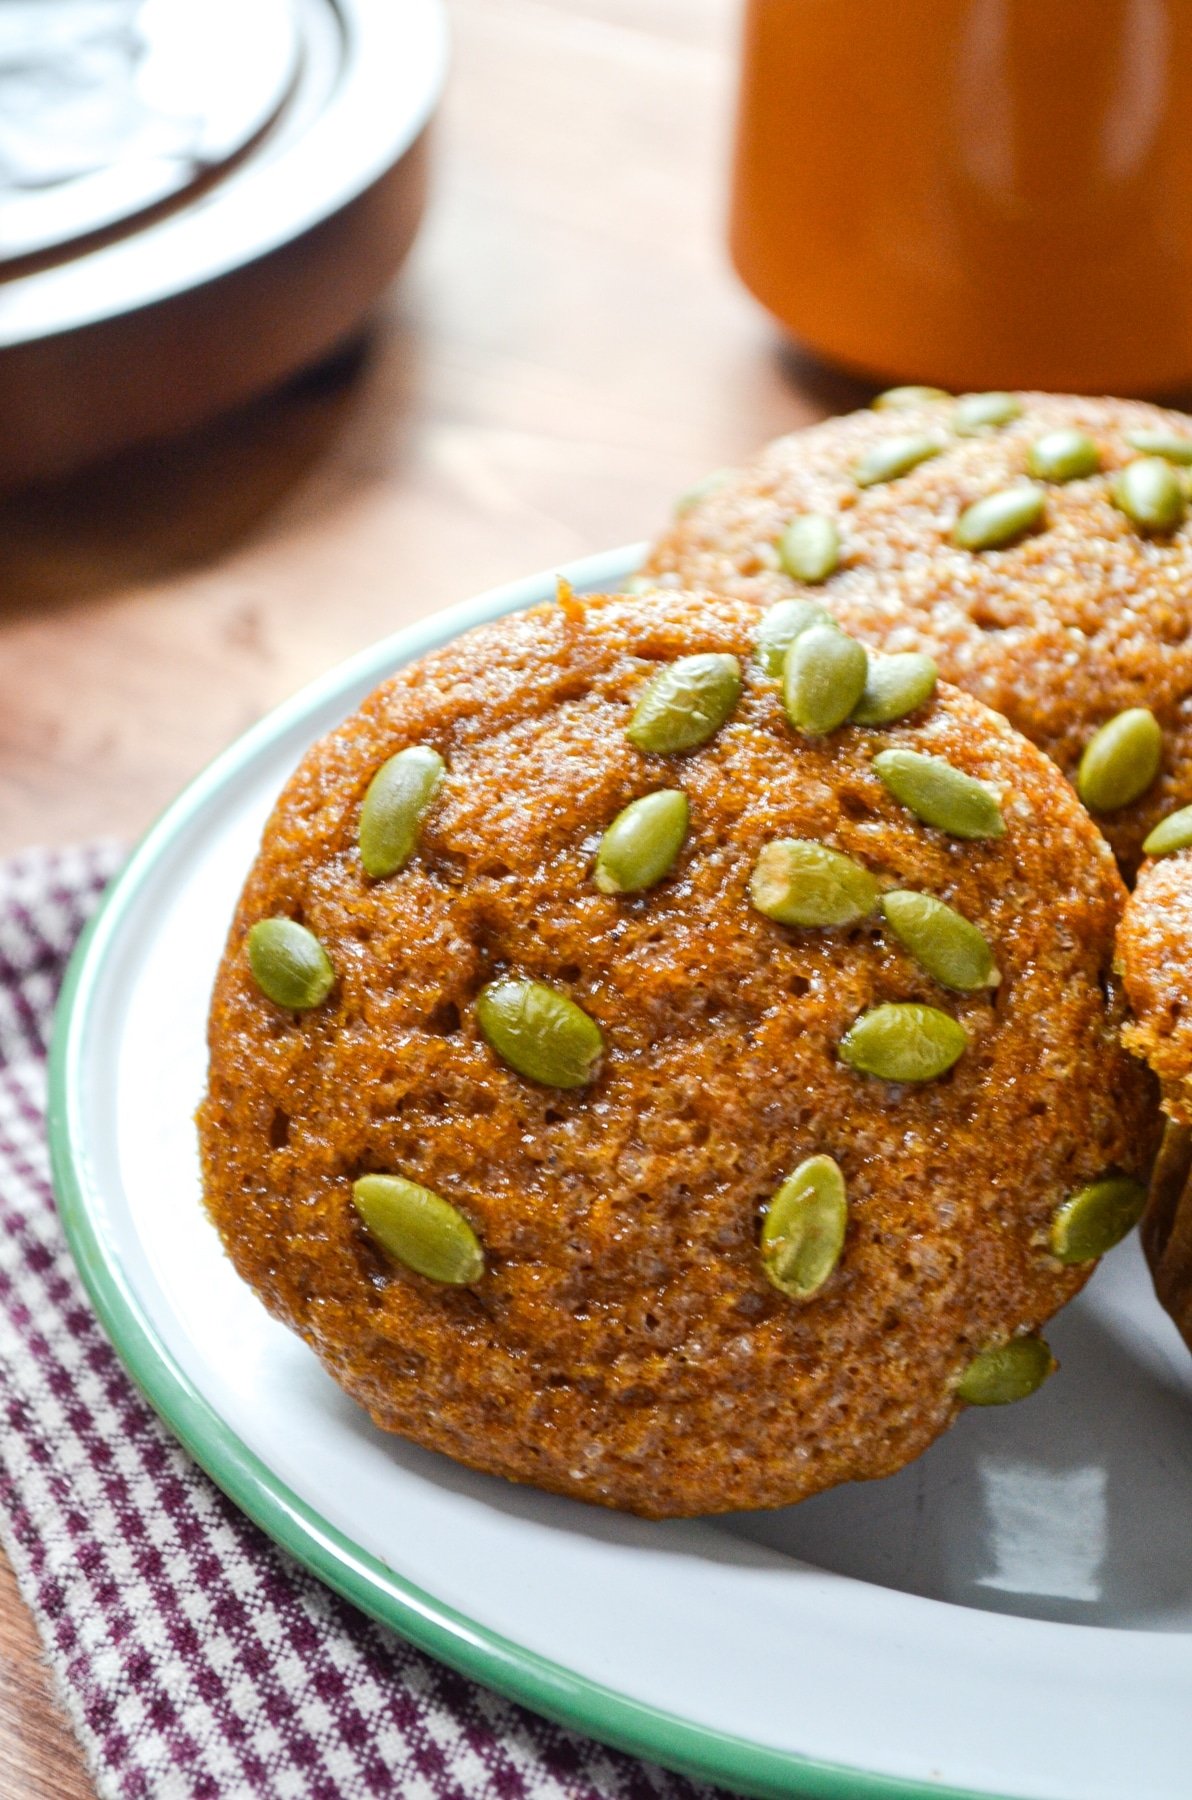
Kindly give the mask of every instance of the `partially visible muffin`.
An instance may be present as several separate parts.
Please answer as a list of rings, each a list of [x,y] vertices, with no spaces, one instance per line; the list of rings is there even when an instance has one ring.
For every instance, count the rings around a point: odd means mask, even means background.
[[[1192,532],[1185,493],[1186,469],[1192,462],[1192,418],[1143,403],[1038,394],[921,398],[911,389],[904,403],[832,419],[774,442],[747,466],[705,484],[652,549],[643,578],[745,598],[763,606],[799,594],[812,595],[850,631],[885,650],[928,650],[948,678],[1003,714],[1074,779],[1096,732],[1123,713],[1152,715],[1158,730],[1135,717],[1124,729],[1127,745],[1100,744],[1129,762],[1124,785],[1087,780],[1089,805],[1128,873],[1138,864],[1141,842],[1159,815],[1192,798]],[[800,527],[787,539],[792,524],[809,516],[832,526]],[[1009,494],[966,518],[967,508]]]
[[[1192,1350],[1192,1128],[1169,1117],[1152,1174],[1148,1203],[1141,1227],[1141,1238],[1159,1299]]]
[[[1179,1123],[1192,1126],[1192,848],[1144,863],[1122,920],[1118,938],[1118,960],[1133,1017],[1123,1033],[1128,1046],[1147,1061],[1160,1080],[1164,1110]]]
[[[1123,1051],[1111,946],[1125,892],[1111,854],[1057,769],[1001,719],[956,689],[918,685],[911,708],[881,727],[824,723],[840,694],[875,671],[838,631],[811,638],[793,711],[818,710],[823,729],[795,729],[778,681],[754,655],[758,613],[748,601],[664,592],[579,599],[563,590],[559,603],[476,630],[400,672],[306,756],[274,811],[232,925],[211,1008],[209,1085],[200,1120],[206,1204],[240,1273],[382,1426],[484,1471],[649,1516],[788,1504],[840,1481],[890,1474],[924,1449],[965,1404],[1024,1393],[1050,1366],[1036,1329],[1082,1286],[1096,1250],[1081,1232],[1102,1178],[1130,1187],[1147,1176],[1154,1134],[1150,1076]]]
[[[1124,1042],[1158,1074],[1168,1124],[1153,1176],[1151,1197],[1143,1227],[1143,1241],[1159,1296],[1192,1348],[1192,846],[1192,809],[1159,827],[1151,840],[1156,851],[1169,843],[1175,849],[1144,864],[1119,929],[1117,957],[1133,1016],[1123,1033]]]

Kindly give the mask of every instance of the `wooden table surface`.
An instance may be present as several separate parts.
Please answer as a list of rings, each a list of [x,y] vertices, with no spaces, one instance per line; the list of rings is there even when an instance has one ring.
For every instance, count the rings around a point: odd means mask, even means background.
[[[794,356],[733,277],[722,244],[737,5],[727,0],[451,0],[455,62],[436,144],[437,178],[425,230],[370,339],[290,387],[189,441],[132,455],[57,487],[0,499],[0,850],[100,836],[132,837],[216,751],[308,678],[413,618],[493,584],[652,533],[684,486],[783,430],[864,400],[865,391]],[[35,1634],[0,1555],[0,1795],[5,1800],[94,1800],[81,1757],[50,1693]]]

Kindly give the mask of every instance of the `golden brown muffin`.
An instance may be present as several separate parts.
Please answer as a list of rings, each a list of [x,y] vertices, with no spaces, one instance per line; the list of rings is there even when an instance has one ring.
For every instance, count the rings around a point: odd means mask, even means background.
[[[1125,1043],[1150,1065],[1160,1079],[1164,1111],[1179,1122],[1192,1126],[1192,849],[1144,863],[1119,928],[1117,954],[1133,1019],[1124,1029]]]
[[[1027,393],[1014,397],[1022,413],[1005,424],[962,436],[951,399],[836,418],[776,441],[689,506],[655,545],[644,569],[647,576],[767,604],[797,594],[811,595],[861,638],[888,650],[927,650],[948,678],[1003,714],[1071,776],[1097,727],[1126,708],[1149,707],[1163,730],[1162,772],[1138,802],[1097,818],[1128,873],[1138,864],[1142,840],[1155,819],[1192,796],[1192,518],[1171,531],[1146,534],[1112,501],[1112,473],[1143,453],[1125,435],[1136,431],[1174,434],[1192,452],[1192,418],[1143,403]],[[1092,439],[1099,454],[1100,471],[1084,478],[1047,482],[1043,522],[1006,547],[973,552],[950,541],[960,514],[970,503],[1028,477],[1031,448],[1046,432],[1075,427]],[[807,587],[782,571],[777,544],[791,519],[811,511],[836,518],[841,534],[841,567],[819,586]],[[860,487],[853,473],[860,457],[884,441],[922,435],[940,445],[942,452],[890,481]]]
[[[1160,1079],[1163,1107],[1170,1119],[1157,1165],[1142,1236],[1159,1297],[1192,1347],[1192,945],[1192,850],[1187,850],[1144,864],[1119,929],[1117,955],[1134,1020],[1122,1032],[1128,1046],[1147,1061]]]
[[[1153,1147],[1150,1078],[1121,1048],[1111,942],[1125,894],[1112,855],[1056,769],[994,713],[947,687],[899,725],[808,739],[791,730],[777,687],[749,657],[758,614],[748,602],[665,593],[575,599],[480,628],[399,673],[308,754],[278,802],[240,901],[212,999],[209,1088],[200,1116],[206,1202],[234,1263],[274,1314],[298,1331],[378,1424],[482,1470],[650,1516],[788,1504],[840,1481],[888,1474],[922,1451],[960,1410],[954,1386],[974,1355],[1032,1331],[1078,1290],[1092,1265],[1063,1266],[1046,1247],[1057,1206],[1110,1167],[1144,1177]],[[993,947],[1001,982],[965,996],[936,983],[873,916],[847,929],[793,929],[755,911],[748,893],[758,851],[778,838],[817,840],[857,858],[882,884],[937,895],[979,927]],[[595,1081],[571,1092],[536,1084],[500,1061],[476,1024],[477,995],[499,977],[535,978],[570,996],[601,1028],[605,1049]],[[848,1228],[837,1268],[813,1297],[795,1301],[769,1283],[758,1254],[765,1206],[796,1165],[816,1154],[834,1157],[848,1186]],[[353,1208],[353,1182],[369,1171],[405,1176],[448,1200],[476,1231],[486,1266],[470,1286],[441,1285],[385,1256]],[[744,688],[728,720],[702,747],[667,757],[636,750],[625,729],[646,681],[672,659],[708,651],[741,658]],[[923,1002],[962,1023],[969,1044],[949,1074],[912,1086],[852,1072],[837,1051],[859,1015],[884,1002]],[[362,796],[388,757],[418,743],[435,747],[448,769],[409,864],[386,879],[369,880],[356,847]],[[690,800],[690,832],[671,873],[647,893],[606,894],[592,880],[602,830],[635,796],[680,785]],[[944,758],[1000,795],[1004,836],[967,842],[924,824],[885,790],[871,759],[895,746]],[[244,940],[255,922],[281,915],[303,922],[327,951],[336,983],[322,1004],[295,1014],[266,1000],[251,977]]]

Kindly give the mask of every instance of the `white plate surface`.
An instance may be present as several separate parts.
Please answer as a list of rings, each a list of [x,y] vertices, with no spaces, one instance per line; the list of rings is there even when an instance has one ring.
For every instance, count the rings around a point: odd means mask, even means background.
[[[306,746],[340,720],[387,671],[482,618],[547,597],[554,575],[523,583],[424,622],[319,683],[233,748],[165,817],[136,855],[83,960],[57,1050],[56,1160],[73,1240],[118,1343],[161,1407],[219,1476],[222,1457],[170,1400],[171,1375],[147,1376],[146,1356],[180,1375],[215,1417],[221,1437],[260,1458],[273,1499],[253,1510],[301,1556],[310,1526],[278,1524],[285,1495],[393,1574],[399,1602],[363,1600],[399,1623],[409,1584],[468,1623],[470,1652],[440,1651],[481,1671],[489,1632],[577,1677],[571,1702],[552,1709],[604,1736],[630,1738],[613,1700],[584,1703],[589,1682],[673,1718],[664,1732],[637,1738],[671,1760],[703,1766],[707,1732],[745,1744],[718,1764],[743,1784],[784,1791],[773,1771],[762,1781],[748,1745],[791,1757],[788,1791],[820,1791],[795,1759],[809,1758],[857,1772],[825,1779],[834,1795],[892,1792],[880,1777],[1022,1800],[1187,1800],[1192,1791],[1192,1361],[1156,1302],[1136,1244],[1120,1248],[1048,1333],[1064,1370],[1023,1406],[969,1413],[931,1452],[895,1479],[836,1491],[781,1512],[654,1525],[510,1486],[384,1436],[339,1392],[303,1345],[271,1320],[234,1274],[200,1208],[193,1112],[203,1086],[205,1012],[229,917],[274,797]],[[615,585],[635,564],[631,549],[566,570],[578,589]],[[534,1700],[511,1665],[489,1671],[495,1682]]]

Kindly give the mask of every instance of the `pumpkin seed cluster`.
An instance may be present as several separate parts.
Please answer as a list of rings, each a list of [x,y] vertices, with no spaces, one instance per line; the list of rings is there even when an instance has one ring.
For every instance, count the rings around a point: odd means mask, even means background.
[[[1101,474],[1102,452],[1087,432],[1065,427],[1044,431],[1029,447],[1025,478],[977,498],[962,509],[950,531],[951,545],[977,554],[1009,547],[1046,524],[1047,487]],[[852,466],[853,479],[861,490],[894,481],[946,450],[948,428],[958,439],[989,435],[1023,416],[1021,404],[1012,394],[997,392],[953,398],[938,388],[911,386],[889,389],[872,402],[876,411],[893,412],[933,405],[941,412],[937,434],[894,435],[868,448]],[[1139,429],[1124,433],[1128,446],[1141,453],[1107,480],[1110,500],[1147,537],[1168,535],[1184,524],[1190,496],[1192,440],[1171,432]],[[1136,706],[1108,720],[1087,744],[1076,779],[1077,790],[1091,812],[1114,813],[1140,799],[1157,778],[1163,760],[1160,726],[1147,709]],[[787,702],[793,723],[810,732],[833,728],[859,666],[840,645],[831,652],[818,637],[795,659]],[[780,568],[803,586],[821,586],[849,564],[841,521],[828,513],[806,513],[789,520],[775,546]],[[927,658],[889,657],[870,661],[869,686],[844,715],[861,724],[886,724],[928,698]],[[830,614],[810,601],[795,599],[771,607],[757,653],[766,671],[776,674],[794,637],[833,624]],[[831,685],[833,700],[823,700],[824,685]]]
[[[954,396],[934,387],[908,384],[878,395],[868,430],[815,428],[802,453],[797,434],[768,448],[691,530],[678,530],[658,542],[648,563],[660,581],[716,587],[751,600],[780,591],[826,609],[866,638],[895,645],[904,630],[940,659],[941,671],[995,706],[1064,768],[1129,874],[1138,866],[1146,830],[1155,826],[1161,782],[1184,802],[1188,697],[1169,683],[1187,661],[1185,564],[1192,541],[1192,424],[1175,417],[1148,419],[1105,400],[1071,404],[999,392]],[[1109,628],[1103,641],[1092,620],[1099,605]],[[1121,691],[1107,709],[1105,692]]]
[[[972,997],[1002,981],[994,949],[981,928],[937,895],[900,887],[829,843],[780,837],[760,847],[747,891],[753,910],[786,929],[827,931],[865,928],[885,933],[946,993]],[[780,683],[784,714],[794,734],[816,740],[848,726],[874,731],[908,718],[933,698],[938,674],[932,658],[918,654],[872,655],[810,598],[776,604],[761,619],[753,649],[759,677]],[[536,979],[509,975],[485,985],[474,1002],[475,1024],[491,1051],[517,1076],[550,1089],[582,1091],[598,1080],[608,1052],[601,1026],[567,991]],[[465,1210],[402,1173],[370,1171],[352,1183],[352,1205],[371,1242],[387,1259],[443,1287],[473,1285],[486,1275],[486,1249]],[[845,1175],[834,1157],[821,1152],[803,1159],[763,1207],[757,1244],[761,1273],[788,1301],[807,1303],[829,1283],[846,1250],[850,1205]],[[626,741],[645,758],[678,759],[710,743],[730,722],[746,683],[738,656],[708,651],[665,663],[637,690],[625,726]],[[965,1025],[940,1005],[886,1000],[856,1017],[836,1048],[841,1065],[861,1076],[910,1087],[938,1080],[961,1059],[970,1042]],[[355,839],[362,872],[371,883],[390,880],[411,865],[450,771],[435,747],[416,743],[389,757],[373,774],[360,805]],[[692,831],[692,800],[673,775],[629,801],[603,829],[591,869],[593,887],[611,900],[631,902],[674,875]],[[998,840],[1007,827],[994,789],[940,757],[900,746],[876,750],[870,766],[890,797],[922,825],[963,842]],[[300,920],[278,917],[259,921],[246,935],[247,962],[259,990],[279,1008],[301,1013],[323,1006],[336,988],[337,972],[317,936]],[[1144,1195],[1139,1184],[1112,1171],[1066,1198],[1055,1214],[1044,1250],[1061,1264],[1091,1261],[1119,1240],[1137,1220]],[[1080,779],[1085,802],[1098,809],[1125,804],[1155,777],[1160,751],[1157,724],[1136,708],[1109,722],[1087,748]],[[1016,1338],[978,1353],[956,1376],[955,1395],[971,1404],[998,1404],[1033,1391],[1055,1365],[1042,1339]],[[835,521],[812,513],[790,523],[781,548],[784,567],[809,586],[828,581],[840,562],[840,538]],[[1029,528],[1041,515],[1042,490],[1026,486],[970,507],[957,529],[976,549]],[[1034,467],[1049,479],[1074,479],[1090,460],[1084,444],[1041,440]],[[1011,417],[1006,396],[986,396],[956,421],[957,432],[993,429]],[[1153,832],[1154,853],[1192,843],[1191,807]],[[912,463],[909,441],[870,478],[887,480]],[[917,441],[913,460],[936,452]]]
[[[1030,445],[1026,480],[975,499],[959,516],[950,534],[953,545],[976,552],[1006,547],[1045,523],[1046,483],[1061,484],[1101,473],[1101,450],[1088,434],[1073,427],[1047,430]],[[941,389],[902,386],[879,395],[872,404],[881,412],[940,405],[940,430],[934,435],[895,435],[872,446],[853,464],[853,479],[863,489],[895,480],[947,449],[947,428],[960,439],[987,435],[1023,417],[1020,401],[1009,393],[970,394],[955,401]],[[1185,521],[1189,493],[1176,469],[1192,467],[1192,440],[1167,431],[1135,430],[1124,433],[1127,445],[1141,453],[1113,476],[1108,487],[1114,504],[1145,534],[1167,534]],[[810,515],[790,522],[778,543],[779,562],[791,577],[806,583],[821,583],[842,564],[842,540],[838,522],[829,515]],[[830,559],[813,559],[812,573],[805,573],[805,558],[788,553],[788,545],[804,543],[814,518],[813,541],[833,545]]]

